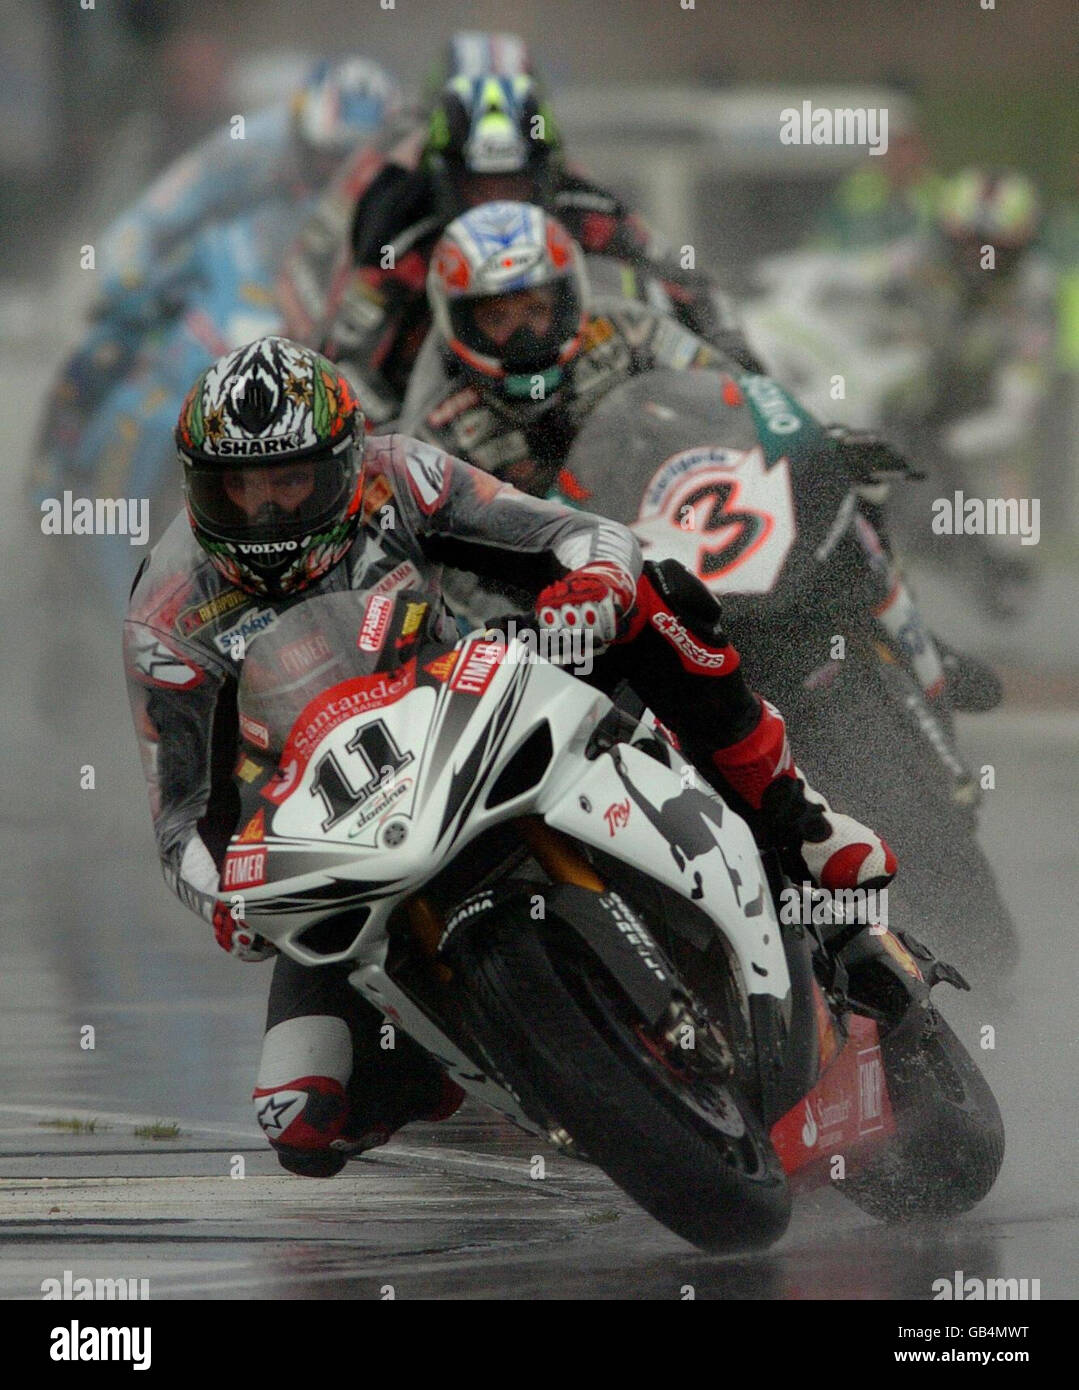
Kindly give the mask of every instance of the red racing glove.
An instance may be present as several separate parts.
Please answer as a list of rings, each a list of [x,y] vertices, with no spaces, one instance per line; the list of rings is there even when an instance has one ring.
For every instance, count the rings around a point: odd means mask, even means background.
[[[562,579],[543,589],[537,597],[535,607],[542,628],[553,630],[584,630],[592,632],[595,641],[603,647],[615,640],[622,620],[632,608],[636,594],[635,582],[620,566],[610,562],[595,562],[569,573]]]
[[[215,904],[213,918],[214,935],[219,945],[233,957],[248,963],[266,960],[277,953],[277,948],[247,925],[241,917],[235,915],[233,905],[220,898]]]

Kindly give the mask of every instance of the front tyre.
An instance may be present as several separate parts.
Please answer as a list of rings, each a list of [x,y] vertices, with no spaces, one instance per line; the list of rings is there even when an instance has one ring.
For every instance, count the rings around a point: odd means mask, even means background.
[[[458,929],[450,956],[464,1019],[490,1067],[517,1096],[528,1115],[550,1131],[560,1127],[618,1186],[671,1231],[706,1251],[723,1252],[768,1246],[784,1234],[790,1215],[790,1196],[785,1175],[761,1123],[730,1086],[687,1079],[668,1068],[646,1044],[627,1005],[595,961],[559,923],[536,923],[519,905],[507,904],[498,915],[485,915],[472,931]]]

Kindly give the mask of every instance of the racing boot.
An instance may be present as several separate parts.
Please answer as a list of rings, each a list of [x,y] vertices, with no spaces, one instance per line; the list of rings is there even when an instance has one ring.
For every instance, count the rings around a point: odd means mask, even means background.
[[[267,1031],[253,1100],[260,1126],[285,1169],[305,1177],[330,1177],[341,1171],[348,1159],[384,1144],[404,1125],[417,1120],[438,1121],[448,1118],[460,1107],[465,1094],[420,1047],[399,1035],[392,1050],[383,1052],[360,1027],[354,1036],[345,1019],[330,1015],[304,1015],[280,1022]]]
[[[725,780],[758,815],[758,825],[769,844],[794,854],[813,884],[831,891],[882,888],[894,877],[898,862],[888,845],[876,832],[851,817],[832,809],[823,796],[812,789],[793,761],[782,716],[768,701],[762,699],[760,719],[752,732],[737,743],[714,751],[710,760]]]
[[[351,1074],[352,1042],[348,1026],[342,1018],[318,1014],[287,1019],[267,1029],[253,1100],[259,1124],[285,1169],[305,1176],[330,1177],[343,1167],[347,1157],[332,1147],[342,1133],[350,1111],[346,1089]]]

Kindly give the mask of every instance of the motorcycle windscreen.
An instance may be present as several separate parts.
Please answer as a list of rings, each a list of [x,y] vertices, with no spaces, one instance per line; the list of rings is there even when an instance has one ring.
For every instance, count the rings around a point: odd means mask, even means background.
[[[246,742],[263,753],[281,754],[295,722],[311,701],[343,682],[394,670],[412,655],[416,645],[428,632],[429,605],[421,595],[404,593],[388,596],[360,590],[307,598],[277,616],[273,624],[252,640],[246,654],[238,692],[239,731]]]
[[[629,379],[607,394],[588,415],[565,459],[566,469],[588,492],[605,515],[632,527],[648,502],[648,489],[666,461],[693,448],[722,445],[734,450],[751,450],[757,439],[749,413],[729,406],[723,398],[723,374],[712,370],[655,369]]]
[[[564,476],[590,507],[632,528],[648,560],[675,559],[725,602],[735,597],[796,610],[806,601],[806,590],[817,583],[819,547],[835,543],[832,529],[850,523],[851,476],[825,444],[820,424],[770,379],[741,372],[736,380],[715,371],[657,369],[632,378],[610,392],[588,417],[566,458]]]

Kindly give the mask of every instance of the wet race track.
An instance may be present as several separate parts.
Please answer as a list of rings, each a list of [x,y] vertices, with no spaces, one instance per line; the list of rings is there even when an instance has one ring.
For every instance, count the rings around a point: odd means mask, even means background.
[[[95,538],[44,539],[22,501],[23,441],[55,358],[51,348],[19,335],[2,357],[0,422],[8,465],[1,477],[3,770],[3,970],[0,1004],[0,1297],[40,1298],[42,1280],[63,1275],[148,1278],[151,1298],[386,1297],[472,1298],[683,1298],[689,1285],[700,1298],[930,1298],[933,1280],[960,1270],[982,1277],[1040,1278],[1043,1298],[1074,1298],[1079,1208],[1075,1192],[1074,904],[1079,897],[1074,841],[1079,733],[1072,715],[1014,707],[965,723],[965,745],[973,763],[993,762],[998,786],[987,798],[983,834],[1021,928],[1025,953],[1010,1002],[938,992],[938,1002],[984,1069],[1004,1112],[1009,1151],[997,1187],[979,1209],[952,1225],[889,1231],[830,1191],[797,1204],[789,1233],[771,1253],[714,1260],[698,1255],[642,1214],[596,1170],[548,1149],[539,1175],[536,1142],[470,1104],[446,1125],[416,1125],[333,1180],[311,1181],[284,1174],[260,1137],[248,1100],[258,1054],[269,967],[231,963],[214,946],[209,930],[172,900],[158,873],[120,668],[118,622],[90,583],[74,579]],[[984,1024],[995,1028],[995,1047],[978,1048]],[[90,1026],[93,1050],[79,1046]]]

